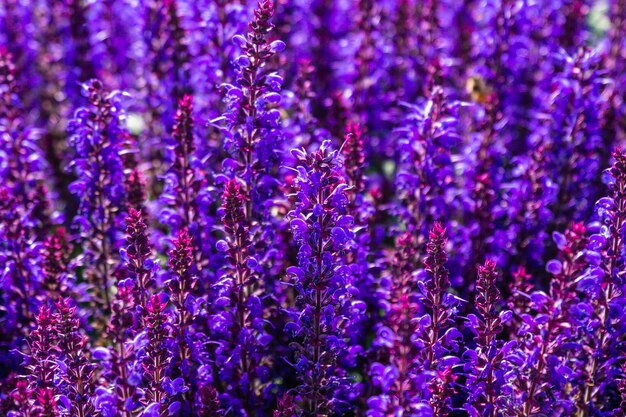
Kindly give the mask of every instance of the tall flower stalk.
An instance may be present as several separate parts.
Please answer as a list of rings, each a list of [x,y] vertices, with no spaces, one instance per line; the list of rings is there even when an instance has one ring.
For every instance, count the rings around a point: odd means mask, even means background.
[[[446,248],[447,240],[445,236],[446,230],[440,223],[435,222],[429,234],[424,264],[428,279],[420,283],[420,287],[422,294],[421,300],[425,308],[426,314],[419,318],[421,325],[417,331],[418,345],[422,352],[422,368],[430,382],[431,395],[427,402],[437,415],[448,415],[451,411],[451,403],[453,394],[455,390],[452,384],[454,378],[451,372],[451,367],[460,361],[455,355],[459,349],[459,342],[462,336],[456,327],[453,327],[455,313],[460,301],[448,291],[450,287],[449,272],[445,265],[448,259]],[[448,393],[442,397],[441,392]]]
[[[274,239],[276,226],[270,211],[277,191],[277,150],[281,137],[279,130],[279,112],[274,108],[280,101],[281,76],[266,69],[272,57],[285,47],[282,41],[268,42],[268,36],[274,27],[270,20],[275,12],[272,1],[264,0],[257,5],[246,36],[236,35],[232,40],[243,52],[236,60],[237,72],[236,84],[225,84],[227,109],[224,116],[212,121],[225,135],[224,149],[230,157],[223,161],[223,175],[217,177],[224,185],[222,196],[221,218],[225,239],[217,242],[216,248],[225,254],[226,264],[222,269],[216,288],[225,308],[215,314],[216,322],[213,327],[221,346],[216,361],[226,367],[228,378],[241,381],[240,388],[225,388],[232,407],[244,410],[249,415],[262,406],[257,403],[267,389],[268,347],[271,339],[264,322],[264,305],[274,297],[269,292],[273,287],[271,271],[277,267],[275,256],[269,250],[265,239]]]
[[[418,265],[417,247],[413,234],[405,233],[397,238],[395,251],[391,260],[390,277],[391,285],[388,311],[384,321],[376,330],[376,338],[373,344],[380,352],[381,359],[388,359],[371,365],[370,372],[374,385],[379,388],[381,394],[371,397],[368,401],[371,415],[375,415],[376,411],[383,413],[413,413],[425,408],[420,402],[423,386],[421,375],[414,365],[419,357],[419,348],[414,338],[418,324],[416,319],[422,310],[418,292],[418,283],[414,271]]]
[[[58,351],[56,344],[58,337],[56,333],[56,319],[50,308],[44,304],[40,309],[35,318],[38,327],[30,333],[29,339],[30,355],[27,356],[25,361],[28,372],[29,390],[32,390],[32,397],[33,401],[30,406],[32,414],[42,417],[51,417],[59,415],[56,396],[58,391],[55,382],[55,377],[58,371],[57,359]]]
[[[626,137],[626,2],[622,0],[309,0],[2,0],[0,10],[0,417],[340,416],[401,417],[614,417],[626,415],[626,311],[625,284],[626,156],[618,149]]]
[[[297,309],[292,314],[294,321],[288,324],[288,329],[292,332],[294,340],[292,344],[295,354],[295,367],[300,383],[297,390],[298,410],[304,415],[316,416],[330,413],[338,409],[335,393],[341,385],[350,384],[346,377],[336,365],[336,357],[344,347],[341,334],[347,320],[338,308],[344,293],[346,270],[341,261],[341,251],[351,243],[353,217],[344,214],[347,206],[346,187],[338,171],[337,151],[331,151],[329,142],[324,142],[318,151],[310,153],[295,149],[293,153],[299,164],[296,170],[297,176],[294,181],[296,205],[289,215],[291,230],[299,247],[298,266],[289,267],[288,274],[297,293]]]
[[[603,391],[615,383],[606,377],[618,366],[619,361],[624,359],[622,336],[625,330],[621,317],[610,312],[623,303],[624,294],[622,272],[624,268],[623,249],[623,228],[626,221],[626,154],[619,149],[613,153],[614,162],[612,167],[608,170],[610,195],[598,201],[596,208],[597,214],[605,226],[599,233],[591,236],[590,247],[600,253],[601,265],[593,266],[579,278],[582,282],[578,285],[594,296],[592,303],[598,322],[597,328],[589,334],[586,344],[590,356],[585,368],[585,384],[577,405],[577,416],[588,416],[602,408]]]
[[[86,354],[88,343],[87,337],[81,333],[79,321],[76,315],[76,307],[71,306],[69,299],[62,299],[55,304],[57,310],[55,314],[55,329],[58,339],[57,343],[59,352],[60,382],[58,386],[59,391],[64,395],[67,400],[62,403],[66,413],[79,417],[96,416],[100,415],[94,404],[95,384],[95,366]]]
[[[174,247],[169,251],[169,264],[174,276],[167,283],[168,288],[172,297],[172,302],[176,309],[176,315],[177,339],[179,346],[179,357],[182,373],[185,374],[188,368],[191,357],[190,340],[190,328],[195,315],[198,313],[197,308],[197,301],[193,294],[197,283],[197,277],[191,274],[191,268],[193,261],[193,247],[192,240],[185,228],[179,232],[178,238],[173,243]]]
[[[171,358],[169,347],[171,343],[171,317],[166,308],[169,300],[167,295],[163,293],[158,293],[150,296],[146,304],[143,320],[146,331],[146,340],[145,355],[142,360],[144,372],[143,377],[149,389],[145,391],[143,400],[146,407],[143,414],[159,416],[164,415],[172,403],[166,390],[167,371]]]
[[[165,188],[163,197],[165,208],[162,214],[163,222],[172,228],[172,232],[176,233],[183,228],[188,228],[198,229],[198,209],[196,200],[202,183],[194,168],[196,147],[194,133],[193,97],[185,94],[180,100],[174,119],[174,125],[172,130],[173,146],[172,156],[173,160],[172,165],[166,176]]]
[[[467,384],[469,391],[469,404],[465,407],[474,415],[493,417],[497,416],[498,408],[497,400],[502,380],[501,362],[506,351],[497,337],[504,329],[503,325],[510,317],[511,313],[506,310],[499,311],[502,298],[497,286],[497,274],[495,270],[495,261],[487,260],[484,264],[478,267],[478,276],[476,288],[477,294],[475,304],[479,316],[471,314],[468,318],[469,327],[475,334],[476,349],[465,353],[468,360],[466,367],[470,369],[470,378]]]
[[[245,207],[245,215],[250,218],[260,209],[266,192],[265,187],[271,186],[266,175],[272,173],[271,169],[276,160],[276,146],[280,137],[278,129],[279,123],[279,112],[272,106],[280,101],[281,97],[279,93],[283,80],[276,72],[269,72],[266,68],[271,57],[286,47],[282,41],[268,42],[267,37],[274,27],[270,21],[274,13],[274,6],[270,0],[263,0],[254,12],[254,18],[249,25],[249,31],[246,36],[236,35],[232,41],[241,47],[243,54],[236,59],[238,67],[237,84],[225,84],[228,109],[223,117],[213,121],[226,134],[225,149],[233,156],[233,161],[227,164],[227,171],[241,180],[244,194],[251,196]],[[218,125],[224,120],[225,126]]]
[[[128,144],[129,136],[122,123],[124,116],[118,93],[107,93],[99,80],[90,80],[83,88],[89,104],[78,109],[69,125],[69,142],[75,152],[75,158],[69,166],[77,178],[69,188],[80,200],[78,215],[74,220],[74,225],[77,230],[77,241],[85,246],[83,265],[94,262],[97,267],[85,269],[86,277],[92,287],[94,302],[104,310],[98,315],[107,316],[111,308],[111,281],[118,250],[124,212],[125,192],[123,185],[125,176],[123,167],[122,152]]]

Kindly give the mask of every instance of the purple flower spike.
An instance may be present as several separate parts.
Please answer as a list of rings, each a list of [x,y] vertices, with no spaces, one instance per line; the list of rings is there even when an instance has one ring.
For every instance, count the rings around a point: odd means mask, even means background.
[[[163,293],[159,293],[150,296],[147,301],[145,314],[143,319],[146,331],[147,343],[145,349],[145,355],[142,362],[143,366],[145,383],[149,388],[146,392],[143,400],[147,410],[155,410],[158,416],[163,410],[167,409],[169,402],[168,396],[163,387],[169,363],[172,357],[169,349],[171,338],[171,318],[166,308],[169,300],[167,295]]]
[[[427,256],[423,263],[430,279],[423,283],[423,297],[422,302],[429,313],[430,319],[427,326],[419,330],[419,336],[424,344],[425,369],[437,369],[442,355],[450,346],[444,347],[445,340],[442,333],[453,323],[454,310],[458,302],[454,297],[450,297],[447,292],[450,287],[449,273],[445,265],[448,259],[445,248],[447,241],[445,234],[446,230],[441,224],[436,222],[430,232],[427,247]]]
[[[424,381],[433,394],[428,402],[434,412],[441,413],[436,415],[448,415],[451,410],[451,401],[455,391],[453,383],[455,377],[450,367],[460,361],[455,356],[459,349],[460,332],[453,327],[455,310],[459,307],[459,300],[447,291],[450,287],[449,274],[446,264],[448,257],[445,247],[447,243],[446,230],[440,223],[436,222],[429,233],[429,239],[426,246],[427,255],[424,264],[428,279],[418,284],[422,293],[421,300],[427,314],[420,318],[420,325],[416,333],[418,345],[422,350],[421,357]]]
[[[92,287],[95,302],[103,311],[97,310],[96,316],[105,316],[110,312],[111,304],[110,289],[114,266],[119,248],[119,235],[122,230],[121,224],[124,218],[124,209],[126,202],[124,164],[122,156],[123,150],[129,147],[130,136],[122,123],[123,114],[119,98],[120,94],[107,92],[100,81],[92,80],[83,86],[84,93],[88,101],[88,107],[78,108],[68,126],[70,136],[68,142],[75,150],[75,158],[69,166],[78,178],[70,185],[70,189],[80,200],[78,216],[73,220],[78,233],[77,240],[85,247],[83,264],[95,263],[95,268],[87,268],[86,275]]]
[[[609,400],[604,400],[608,387],[614,387],[617,381],[611,379],[610,375],[619,374],[620,361],[625,361],[623,344],[620,340],[626,333],[626,323],[624,319],[624,280],[621,272],[624,268],[624,226],[626,222],[626,155],[620,148],[613,153],[614,163],[607,173],[611,176],[610,195],[613,201],[612,208],[600,201],[597,208],[597,214],[603,225],[599,234],[605,243],[594,250],[599,252],[601,260],[599,279],[593,282],[587,293],[593,296],[588,302],[593,309],[597,325],[586,328],[585,346],[593,355],[587,359],[583,370],[584,386],[581,390],[577,406],[580,413],[600,412]],[[593,265],[588,269],[597,270]]]
[[[622,0],[254,0],[1,0],[0,5],[0,416],[15,417],[410,417],[626,417],[626,154],[619,149],[626,141],[626,1]]]
[[[126,219],[126,232],[127,236],[126,241],[127,245],[125,253],[127,260],[127,269],[129,274],[135,285],[136,297],[135,303],[140,306],[146,308],[148,293],[154,284],[154,280],[152,276],[152,268],[150,264],[150,260],[152,252],[146,231],[147,227],[143,219],[143,215],[141,212],[131,208]]]
[[[370,371],[374,385],[380,388],[381,395],[372,397],[369,401],[377,402],[379,411],[389,413],[413,413],[420,406],[419,401],[422,388],[422,379],[418,371],[413,365],[419,358],[420,350],[414,339],[419,323],[417,319],[422,311],[422,307],[419,301],[418,290],[418,285],[414,270],[418,262],[417,249],[414,237],[409,233],[405,233],[397,238],[395,250],[390,269],[392,284],[390,301],[390,309],[383,323],[377,328],[376,337],[373,344],[381,351],[381,357],[389,357],[389,364],[374,363]]]
[[[290,215],[294,237],[299,246],[298,266],[288,271],[293,285],[298,292],[297,309],[292,312],[293,323],[289,324],[294,340],[292,344],[295,354],[295,367],[300,383],[298,390],[298,411],[309,415],[325,414],[339,407],[334,393],[351,383],[337,366],[335,358],[344,346],[341,333],[348,319],[339,308],[342,298],[349,296],[345,291],[345,278],[341,264],[341,250],[348,245],[353,233],[345,222],[341,223],[347,204],[344,185],[338,171],[337,152],[329,149],[329,143],[325,141],[316,153],[295,152],[299,163],[294,192],[299,197]],[[337,239],[337,234],[332,230],[341,230],[342,239]]]
[[[96,414],[95,399],[95,375],[96,367],[85,354],[88,349],[87,337],[80,332],[78,319],[76,315],[76,308],[71,306],[69,299],[62,299],[55,303],[57,311],[54,315],[56,334],[58,338],[57,344],[59,352],[59,378],[55,380],[56,388],[59,393],[67,397],[68,401],[65,405],[69,407],[63,411],[71,415],[86,416]]]
[[[30,353],[25,359],[25,366],[27,370],[27,381],[20,381],[17,388],[12,393],[19,408],[22,408],[26,415],[31,415],[50,417],[59,415],[55,397],[59,391],[55,382],[57,370],[58,351],[56,346],[58,338],[56,331],[56,317],[48,307],[43,305],[35,317],[37,328],[31,332],[29,337]],[[19,386],[22,382],[26,384],[26,388]]]
[[[200,314],[198,306],[203,299],[195,296],[195,292],[198,279],[191,271],[193,260],[194,248],[191,237],[185,228],[179,232],[178,238],[173,243],[174,247],[169,253],[169,264],[174,276],[165,283],[171,294],[171,300],[176,310],[174,317],[175,336],[178,343],[178,357],[172,361],[172,367],[176,376],[179,371],[188,381],[191,375],[190,364],[193,351],[193,342],[194,336],[191,324]],[[182,382],[183,378],[177,378],[176,381]]]
[[[496,266],[493,260],[486,260],[484,265],[478,266],[478,277],[476,287],[477,294],[475,304],[479,316],[469,315],[468,320],[468,326],[475,335],[476,348],[464,354],[467,361],[465,368],[470,371],[470,376],[467,384],[469,401],[467,407],[470,412],[480,416],[495,416],[498,408],[497,400],[502,382],[502,368],[501,364],[503,357],[502,342],[497,340],[497,336],[503,331],[505,322],[510,313],[500,309],[503,300],[496,285],[497,279]]]

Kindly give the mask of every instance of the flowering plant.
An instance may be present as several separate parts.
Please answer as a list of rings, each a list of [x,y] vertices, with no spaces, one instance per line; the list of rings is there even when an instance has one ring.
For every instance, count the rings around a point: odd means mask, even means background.
[[[0,7],[0,417],[312,417],[359,416],[382,417],[611,417],[626,416],[626,152],[626,7],[623,0],[555,0],[550,2],[507,0],[260,0],[66,1],[4,0]]]

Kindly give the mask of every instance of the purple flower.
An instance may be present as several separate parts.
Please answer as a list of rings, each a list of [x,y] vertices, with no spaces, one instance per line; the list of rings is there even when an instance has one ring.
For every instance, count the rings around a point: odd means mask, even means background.
[[[272,194],[274,186],[267,176],[271,176],[277,161],[277,152],[281,137],[278,127],[278,113],[274,108],[282,79],[278,74],[270,72],[265,68],[277,51],[267,39],[274,26],[270,21],[274,13],[274,4],[269,0],[260,1],[249,26],[249,31],[246,36],[238,35],[235,39],[242,49],[243,54],[237,61],[237,85],[227,84],[228,109],[223,118],[212,122],[226,135],[224,147],[236,162],[228,171],[240,179],[244,188],[244,193],[250,196],[247,211],[253,210],[263,212],[263,196]],[[223,119],[227,126],[221,127],[218,123]]]
[[[198,277],[192,274],[191,269],[193,262],[194,248],[191,237],[187,232],[184,228],[179,233],[178,237],[173,243],[174,247],[169,251],[169,264],[173,276],[165,283],[170,293],[172,303],[175,307],[173,325],[176,330],[175,335],[177,345],[177,355],[170,361],[173,376],[182,375],[172,382],[177,384],[179,390],[185,389],[179,385],[187,381],[191,382],[196,367],[192,358],[196,351],[194,347],[193,340],[204,335],[202,331],[193,328],[192,324],[203,312],[201,306],[204,302],[204,298],[196,296]],[[176,395],[167,393],[171,396]]]
[[[34,400],[30,406],[43,416],[52,415],[56,412],[56,402],[54,398],[58,391],[55,382],[57,370],[58,351],[56,345],[58,337],[56,333],[57,318],[48,307],[44,305],[41,308],[35,318],[38,327],[30,333],[29,337],[30,355],[26,356],[25,360],[25,364],[28,374],[29,390],[33,391],[29,399],[24,398],[22,401],[27,401],[30,405],[30,399]]]
[[[615,353],[615,349],[620,350],[621,342],[617,341],[626,331],[626,327],[623,322],[624,302],[623,279],[620,272],[624,264],[623,230],[626,219],[626,197],[623,192],[626,187],[626,155],[619,149],[613,153],[614,162],[608,172],[612,179],[610,186],[610,195],[614,204],[607,204],[605,199],[600,200],[597,209],[604,225],[607,229],[607,237],[593,244],[590,238],[590,249],[600,253],[601,263],[599,267],[590,266],[586,272],[578,278],[580,286],[586,289],[585,293],[592,295],[587,302],[593,310],[593,321],[597,321],[597,325],[587,326],[584,336],[583,343],[592,354],[591,358],[587,357],[582,371],[583,385],[579,398],[589,399],[577,407],[584,413],[599,412],[605,408],[601,405],[609,401],[603,399],[605,390],[615,385],[616,381],[612,380],[610,376],[619,372],[618,364],[623,355]]]
[[[169,299],[165,293],[152,294],[148,299],[143,319],[146,333],[147,343],[145,347],[145,355],[142,359],[144,384],[149,388],[145,392],[143,401],[146,406],[144,412],[160,412],[169,405],[168,394],[164,388],[168,366],[172,356],[170,352],[171,328],[171,316],[166,309]]]
[[[198,160],[196,132],[194,120],[193,96],[185,95],[179,101],[177,110],[174,117],[174,125],[172,129],[172,139],[168,156],[172,161],[171,166],[166,174],[164,183],[165,187],[160,197],[161,206],[160,219],[162,223],[170,227],[170,234],[177,235],[184,227],[193,238],[194,256],[196,260],[193,265],[195,273],[199,273],[202,264],[208,260],[212,238],[208,232],[214,221],[209,210],[213,199],[212,191],[202,191],[208,188],[206,175],[202,165]]]
[[[294,195],[300,196],[290,214],[294,236],[299,247],[298,266],[289,269],[289,276],[298,296],[296,309],[291,314],[293,323],[290,327],[294,344],[297,374],[299,379],[298,396],[301,401],[298,407],[301,412],[313,415],[330,412],[338,406],[334,394],[350,382],[336,365],[335,357],[345,348],[341,334],[341,329],[347,319],[339,308],[342,298],[349,296],[345,291],[345,279],[341,273],[341,247],[345,246],[348,237],[353,235],[348,223],[340,223],[345,207],[338,197],[344,194],[338,170],[337,152],[329,149],[330,144],[325,141],[316,153],[294,152],[298,160],[298,176],[294,182]]]
[[[435,223],[429,234],[429,240],[427,244],[427,256],[424,263],[428,277],[427,281],[420,283],[422,293],[422,302],[427,310],[429,319],[427,324],[422,328],[418,330],[418,336],[423,344],[424,352],[425,368],[433,370],[438,368],[437,364],[449,346],[444,346],[445,341],[442,337],[444,332],[451,324],[453,320],[454,308],[458,302],[454,297],[446,297],[447,292],[450,287],[449,273],[445,265],[448,259],[445,248],[447,241],[445,235],[446,229],[439,223]]]
[[[110,287],[112,275],[111,263],[116,259],[126,198],[124,186],[125,177],[122,151],[130,146],[130,136],[122,123],[123,112],[121,106],[119,92],[109,93],[105,91],[101,82],[97,80],[92,80],[82,86],[89,106],[78,108],[68,125],[69,137],[68,142],[75,150],[75,158],[69,166],[78,178],[69,187],[72,193],[80,198],[78,216],[73,220],[77,231],[77,240],[85,246],[83,263],[95,262],[95,267],[87,269],[87,276],[91,284],[96,304],[103,307],[105,317],[111,309]]]
[[[66,413],[74,415],[87,415],[96,413],[95,396],[95,375],[96,367],[85,354],[88,349],[87,337],[80,332],[79,321],[76,315],[76,308],[71,306],[68,299],[61,299],[55,305],[57,310],[54,315],[55,321],[55,330],[58,338],[57,343],[59,354],[58,358],[59,376],[54,382],[59,393],[68,397]]]
[[[468,405],[476,415],[494,415],[497,409],[497,400],[502,382],[503,343],[497,340],[497,336],[503,331],[508,312],[499,310],[502,298],[496,284],[497,279],[496,266],[492,260],[486,260],[483,266],[478,266],[478,279],[476,285],[477,294],[475,304],[479,317],[472,315],[468,316],[468,326],[475,335],[476,349],[467,352],[463,355],[467,360],[465,367],[471,372],[466,385],[468,389]]]
[[[334,416],[623,417],[626,391],[626,248],[626,157],[619,147],[626,139],[626,8],[622,1],[556,0],[548,2],[504,0],[276,1],[183,0],[53,1],[3,0],[0,11],[0,415],[15,417]]]
[[[418,361],[420,349],[416,342],[414,337],[420,323],[417,319],[422,311],[422,307],[419,301],[417,280],[413,270],[418,262],[416,243],[414,238],[410,233],[406,233],[397,238],[396,250],[391,261],[390,275],[391,286],[389,303],[390,307],[384,321],[380,323],[373,344],[379,349],[385,352],[389,359],[389,366],[378,363],[373,363],[369,370],[373,385],[380,389],[380,394],[372,397],[367,401],[374,401],[374,397],[381,400],[384,395],[385,401],[378,403],[378,409],[382,411],[405,412],[410,413],[414,412],[423,389],[421,375],[413,364]]]
[[[152,255],[152,251],[146,231],[147,227],[143,219],[143,215],[141,212],[131,208],[126,219],[126,232],[127,236],[126,241],[127,245],[123,254],[127,261],[126,267],[130,278],[134,283],[136,297],[135,304],[145,309],[147,302],[148,293],[154,285],[154,278],[152,275],[155,268],[150,259]]]

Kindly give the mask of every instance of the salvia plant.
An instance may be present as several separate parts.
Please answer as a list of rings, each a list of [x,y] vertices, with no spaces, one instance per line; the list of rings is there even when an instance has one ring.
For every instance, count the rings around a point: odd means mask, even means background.
[[[0,417],[337,417],[626,417],[626,5],[623,0],[144,0],[0,0]]]

